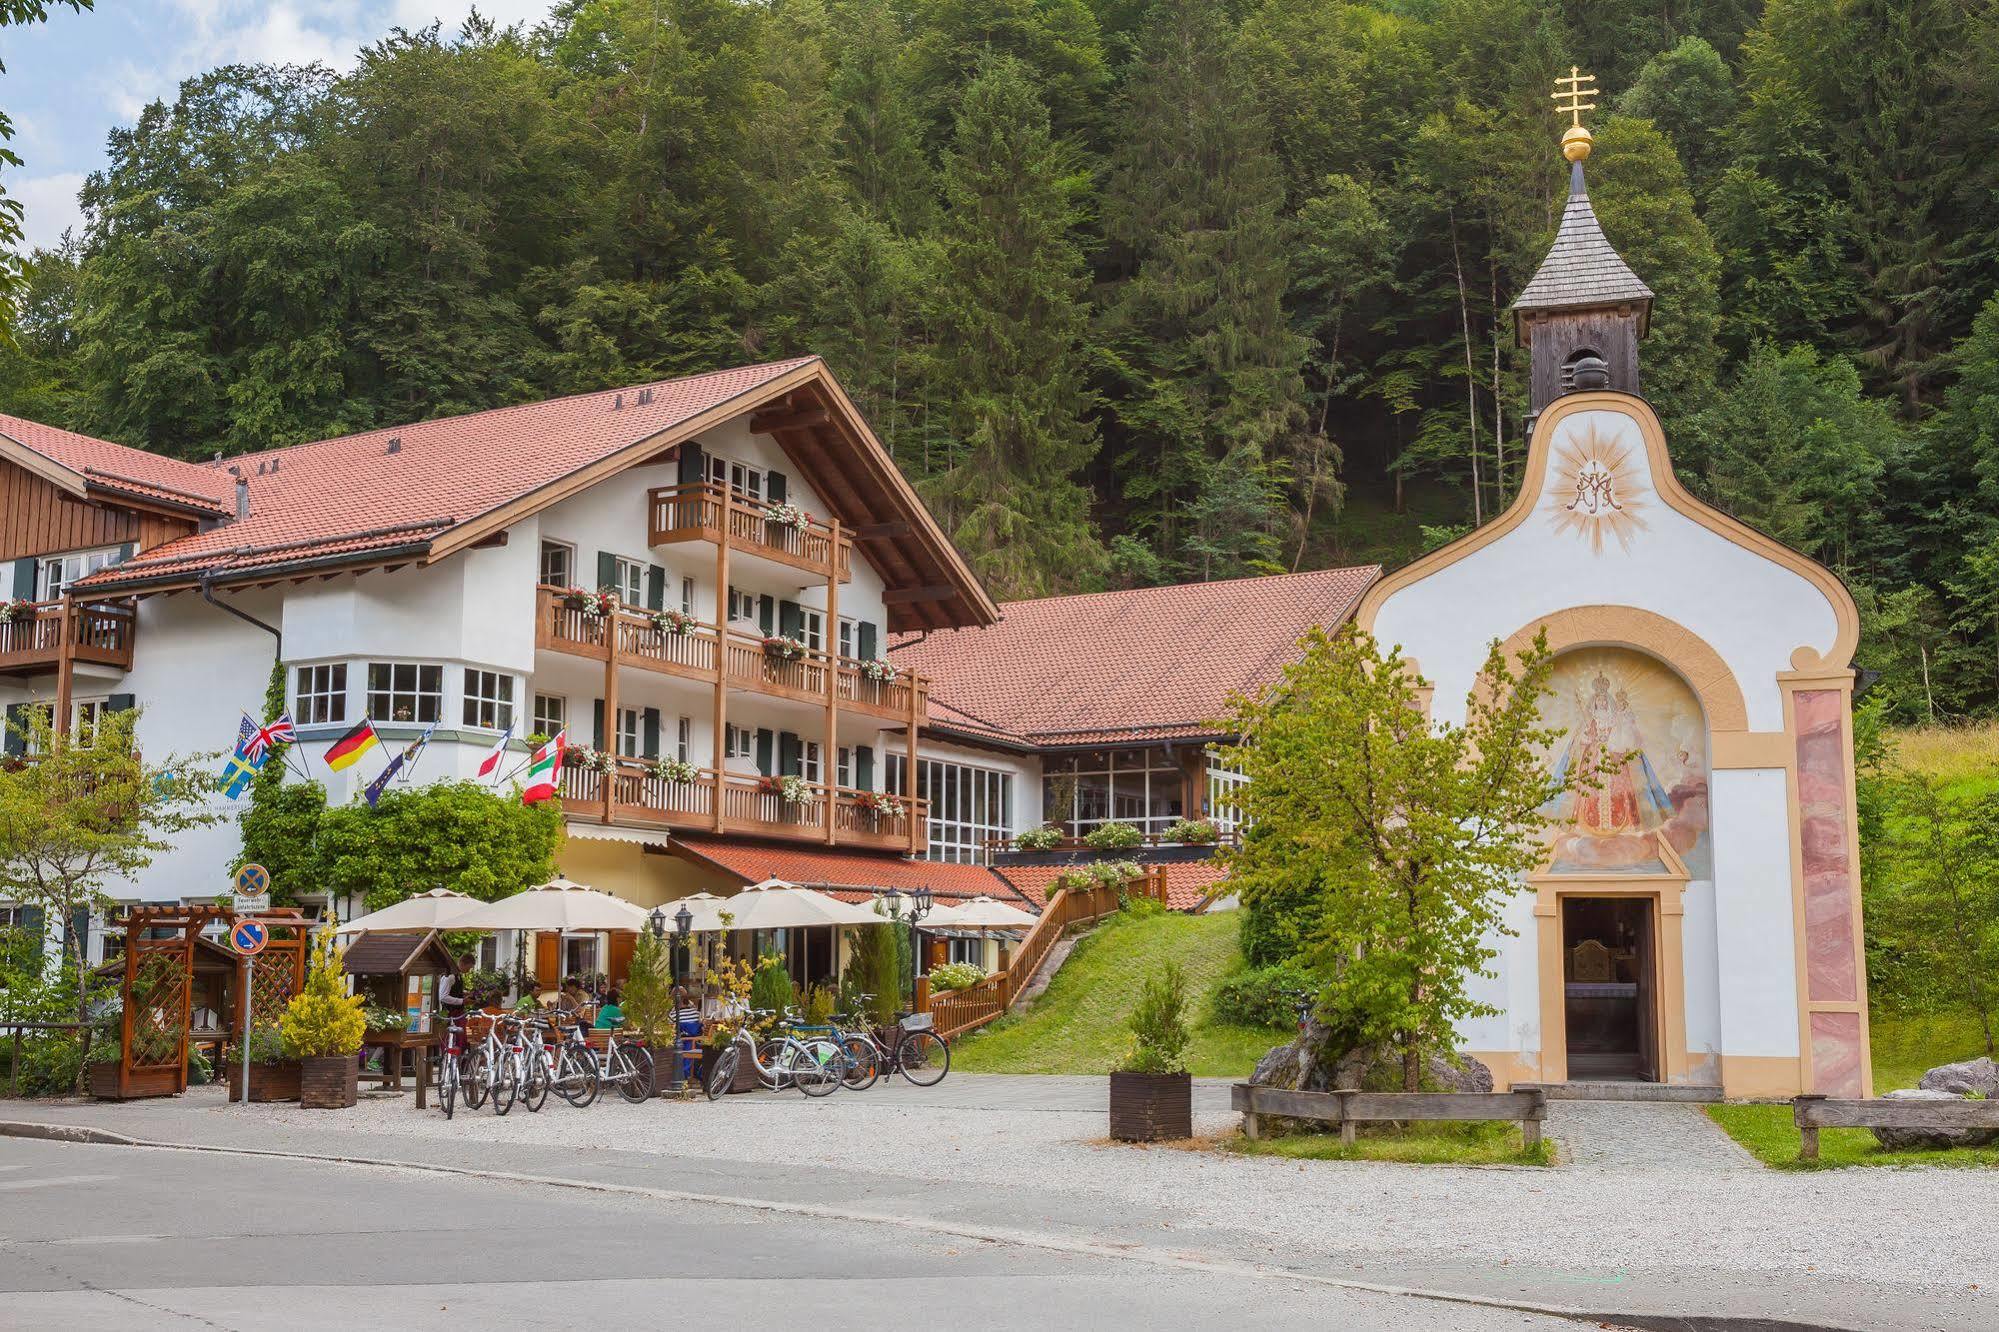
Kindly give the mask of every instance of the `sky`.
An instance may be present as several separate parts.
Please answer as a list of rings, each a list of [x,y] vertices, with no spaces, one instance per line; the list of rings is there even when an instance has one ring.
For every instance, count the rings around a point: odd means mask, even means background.
[[[97,0],[95,9],[79,13],[53,7],[46,25],[0,28],[0,104],[15,122],[13,149],[24,161],[0,177],[9,195],[23,203],[27,245],[52,247],[65,229],[82,223],[76,195],[87,175],[105,164],[104,143],[111,128],[132,123],[145,105],[156,100],[171,102],[182,79],[228,63],[322,63],[342,72],[354,66],[358,50],[398,26],[415,29],[439,19],[451,33],[474,6],[471,0]],[[552,0],[479,0],[478,11],[501,24],[539,21]]]

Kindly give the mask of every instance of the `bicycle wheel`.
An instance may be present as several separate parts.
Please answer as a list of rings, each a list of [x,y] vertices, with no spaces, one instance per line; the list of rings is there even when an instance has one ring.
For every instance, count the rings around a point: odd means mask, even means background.
[[[539,1052],[529,1052],[523,1056],[524,1069],[520,1073],[520,1103],[532,1113],[542,1109],[547,1099],[550,1087],[550,1080],[546,1064]]]
[[[869,1041],[859,1035],[849,1035],[842,1039],[841,1044],[846,1060],[844,1083],[849,1090],[861,1091],[873,1086],[880,1075],[880,1065],[876,1047]]]
[[[493,1070],[487,1049],[482,1046],[471,1053],[467,1058],[467,1066],[464,1071],[463,1093],[466,1106],[471,1110],[478,1110],[484,1105],[493,1082]]]
[[[443,1062],[439,1088],[441,1107],[444,1117],[449,1121],[454,1115],[456,1096],[459,1083],[456,1058],[450,1055],[445,1055]]]
[[[769,1038],[757,1050],[757,1062],[762,1070],[768,1070],[767,1074],[760,1071],[760,1076],[770,1090],[782,1090],[791,1083],[793,1058],[790,1052],[792,1047],[780,1038]]]
[[[793,1079],[805,1096],[815,1098],[827,1096],[842,1086],[846,1068],[846,1059],[840,1047],[831,1040],[818,1039],[797,1048],[793,1058]]]
[[[564,1049],[558,1070],[564,1084],[564,1096],[572,1106],[583,1109],[594,1103],[601,1091],[601,1081],[595,1058],[586,1051],[571,1046]]]
[[[917,1031],[904,1035],[897,1048],[897,1064],[905,1078],[914,1085],[929,1087],[941,1081],[949,1070],[950,1050],[948,1044],[933,1031]]]
[[[617,1055],[623,1066],[619,1069],[618,1090],[629,1103],[641,1104],[654,1094],[655,1064],[650,1050],[643,1047],[621,1047]]]
[[[734,1079],[741,1055],[740,1047],[732,1045],[718,1056],[709,1071],[705,1089],[708,1099],[715,1100],[727,1092]]]
[[[503,1056],[492,1062],[492,1081],[488,1090],[495,1115],[502,1116],[508,1113],[517,1098],[518,1090],[517,1073],[510,1059]]]

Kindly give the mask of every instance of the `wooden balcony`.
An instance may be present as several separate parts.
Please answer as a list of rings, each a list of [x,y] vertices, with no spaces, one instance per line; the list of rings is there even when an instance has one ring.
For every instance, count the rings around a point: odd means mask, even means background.
[[[587,614],[559,589],[543,586],[537,592],[536,647],[605,661],[615,647],[618,664],[709,682],[715,680],[718,646],[729,687],[820,705],[826,704],[831,684],[839,710],[900,722],[922,717],[927,704],[927,679],[904,672],[887,682],[870,679],[860,662],[808,648],[795,658],[767,645],[764,639],[733,631],[722,637],[714,625],[696,624],[677,634],[655,626],[650,612],[622,609],[610,617]]]
[[[565,815],[633,827],[652,827],[691,832],[720,832],[905,854],[921,854],[927,843],[924,803],[903,800],[901,814],[878,814],[870,805],[867,792],[813,785],[805,801],[787,801],[778,788],[761,778],[702,769],[691,782],[670,782],[653,775],[650,764],[621,759],[612,773],[565,764],[559,777]],[[715,815],[717,791],[722,799],[719,825]],[[827,834],[830,808],[832,835]]]
[[[67,635],[69,656],[75,662],[128,670],[132,666],[136,624],[135,609],[128,603],[70,605],[57,601],[29,604],[10,621],[0,624],[0,675],[23,675],[55,670],[60,664]]]
[[[690,484],[652,489],[648,492],[649,543],[656,546],[689,541],[727,542],[733,550],[772,560],[822,578],[836,577],[843,583],[851,578],[851,537],[845,532],[814,518],[801,528],[768,521],[763,504],[734,494],[725,487],[709,484]]]

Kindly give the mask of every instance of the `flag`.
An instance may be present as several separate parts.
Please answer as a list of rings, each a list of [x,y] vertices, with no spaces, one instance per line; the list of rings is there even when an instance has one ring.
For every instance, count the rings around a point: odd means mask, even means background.
[[[499,739],[490,753],[483,759],[476,772],[476,776],[483,779],[495,773],[504,759],[511,737],[511,720],[506,730]]]
[[[392,758],[381,774],[364,788],[364,796],[371,808],[377,807],[380,798],[387,785],[403,767],[409,751],[405,750]]]
[[[324,760],[329,768],[335,771],[341,771],[355,763],[366,751],[378,744],[378,738],[369,720],[364,717],[357,725],[333,745],[325,754]]]
[[[427,726],[420,736],[404,748],[401,755],[402,770],[401,779],[406,782],[411,779],[417,759],[427,746],[439,724],[434,721]]]
[[[238,798],[260,771],[268,751],[252,753],[250,747],[258,729],[246,715],[239,725],[239,739],[222,775],[225,797],[232,800]]]
[[[524,803],[532,804],[555,796],[566,743],[566,729],[534,751],[526,775],[527,780],[522,797]]]
[[[278,743],[290,743],[297,740],[294,724],[288,713],[280,713],[278,717],[265,725],[252,728],[252,733],[245,738],[246,750],[249,756],[262,760],[271,746]],[[246,725],[250,720],[245,716]]]

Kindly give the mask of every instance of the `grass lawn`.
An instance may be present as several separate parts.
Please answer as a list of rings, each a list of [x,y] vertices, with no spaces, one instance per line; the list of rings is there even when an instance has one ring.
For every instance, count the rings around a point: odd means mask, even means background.
[[[1128,1023],[1143,982],[1169,960],[1177,960],[1188,977],[1190,1000],[1188,1016],[1193,1038],[1188,1054],[1189,1070],[1198,1076],[1246,1077],[1262,1054],[1291,1036],[1289,1029],[1267,1029],[1215,1022],[1210,1015],[1209,994],[1239,962],[1236,913],[1222,912],[1207,916],[1118,914],[1083,938],[1045,992],[1023,1011],[1007,1016],[953,1045],[952,1067],[967,1072],[1076,1074],[1107,1074],[1127,1055],[1131,1040]]]
[[[1357,1160],[1423,1164],[1483,1165],[1553,1165],[1552,1144],[1545,1138],[1532,1149],[1524,1148],[1518,1126],[1511,1123],[1440,1123],[1399,1127],[1385,1124],[1360,1127],[1354,1147],[1344,1147],[1337,1133],[1293,1135],[1252,1141],[1238,1136],[1221,1139],[1222,1148],[1233,1153],[1304,1160]]]
[[[1956,790],[1971,793],[1999,786],[1999,722],[1970,725],[1893,729],[1889,734],[1896,759],[1904,766],[1939,778]]]
[[[1888,1151],[1881,1148],[1869,1131],[1862,1129],[1821,1129],[1819,1163],[1799,1162],[1800,1137],[1789,1103],[1770,1105],[1749,1104],[1708,1106],[1709,1116],[1738,1142],[1767,1165],[1787,1169],[1807,1169],[1857,1165],[1999,1166],[1999,1147],[1939,1151]],[[1983,1042],[1975,1020],[1965,1015],[1946,1014],[1919,1018],[1876,1017],[1870,1028],[1876,1096],[1893,1089],[1913,1087],[1925,1071],[1939,1064],[1973,1058],[1983,1053]]]

